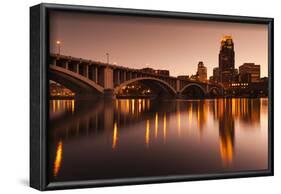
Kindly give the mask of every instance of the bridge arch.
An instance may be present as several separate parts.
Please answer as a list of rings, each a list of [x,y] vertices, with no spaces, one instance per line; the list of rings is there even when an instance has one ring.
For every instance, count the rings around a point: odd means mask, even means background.
[[[177,92],[171,85],[163,80],[159,79],[160,78],[150,77],[139,77],[137,78],[131,79],[126,81],[122,83],[116,87],[114,89],[114,93],[117,94],[122,87],[126,86],[135,82],[140,82],[153,88],[157,88],[163,91],[167,94],[169,94],[173,96],[176,96]]]
[[[192,98],[201,98],[205,97],[205,96],[207,93],[206,89],[202,86],[200,84],[194,83],[189,83],[180,90],[180,95]]]
[[[101,95],[104,93],[104,88],[86,77],[72,71],[68,70],[64,68],[53,65],[49,65],[49,79],[57,82],[63,85],[74,92],[81,97],[83,96],[84,97],[88,96],[90,97],[94,96]]]

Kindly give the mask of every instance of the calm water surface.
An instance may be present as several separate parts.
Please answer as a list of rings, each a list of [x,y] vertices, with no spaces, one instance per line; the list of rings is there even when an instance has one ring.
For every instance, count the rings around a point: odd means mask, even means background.
[[[139,177],[158,175],[174,175],[231,172],[267,169],[268,151],[268,99],[240,99],[185,100],[160,101],[145,99],[123,99],[111,101],[90,101],[60,100],[50,100],[49,143],[49,181],[63,181],[114,178]]]

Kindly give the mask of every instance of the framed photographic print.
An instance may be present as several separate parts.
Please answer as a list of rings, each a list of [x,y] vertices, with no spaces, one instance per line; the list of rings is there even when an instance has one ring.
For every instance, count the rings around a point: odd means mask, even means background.
[[[273,175],[273,18],[218,15],[145,10],[49,4],[40,4],[30,8],[30,186],[40,190],[44,190],[151,183]]]

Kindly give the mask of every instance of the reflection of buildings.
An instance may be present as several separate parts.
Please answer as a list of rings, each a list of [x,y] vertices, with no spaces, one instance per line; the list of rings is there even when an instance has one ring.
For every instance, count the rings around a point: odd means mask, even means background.
[[[192,109],[194,111],[196,111],[197,119],[197,123],[198,127],[200,130],[201,133],[202,131],[202,130],[205,126],[207,121],[208,115],[208,111],[207,113],[206,107],[203,102],[198,101],[198,103],[194,103],[194,105]]]
[[[117,143],[117,138],[118,130],[117,123],[115,120],[113,130],[112,147],[113,151],[116,147]]]
[[[57,146],[56,149],[56,154],[53,166],[53,176],[56,177],[57,177],[61,166],[63,151],[63,145],[62,141],[59,141]]]
[[[224,99],[216,100],[211,107],[211,112],[213,112],[215,120],[218,120],[219,128],[219,138],[220,152],[222,160],[225,165],[229,165],[233,159],[233,155],[235,150],[235,120],[239,120],[241,123],[249,125],[254,129],[258,127],[255,127],[260,124],[261,107],[262,105],[261,103],[262,99],[233,98],[228,99]]]
[[[218,100],[218,104],[217,108],[219,117],[219,133],[220,151],[222,160],[225,165],[231,164],[232,160],[233,160],[234,148],[234,131],[235,127],[234,122],[234,118],[232,114],[232,103],[231,99],[227,99],[219,101]]]
[[[204,133],[208,134],[208,130],[202,130],[211,127],[208,122],[212,117],[208,117],[212,112],[215,113],[214,121],[218,123],[218,127],[214,125],[216,130],[211,132],[218,135],[213,143],[217,144],[217,149],[220,153],[221,160],[225,166],[230,165],[234,161],[235,145],[235,120],[243,121],[243,123],[253,126],[253,123],[259,123],[261,102],[260,99],[224,99],[189,101],[191,102],[181,101],[172,102],[169,106],[164,106],[160,102],[156,108],[154,103],[158,103],[157,101],[152,101],[148,99],[123,99],[114,101],[112,105],[110,102],[99,101],[87,108],[85,112],[83,110],[75,111],[74,115],[69,109],[69,115],[58,121],[53,119],[50,123],[50,130],[56,141],[75,139],[84,136],[92,136],[94,141],[96,137],[105,137],[109,149],[117,151],[124,145],[124,135],[128,129],[134,129],[142,131],[138,136],[142,142],[142,146],[148,149],[153,149],[156,142],[163,145],[172,142],[177,131],[177,137],[185,137],[186,134],[192,134],[194,129],[199,133],[200,137],[204,137]],[[52,174],[55,175],[59,170],[62,159],[62,144],[57,144],[57,152],[53,152],[52,167]],[[67,108],[67,106],[60,104],[59,109]],[[67,100],[60,100],[64,102],[67,104]],[[254,125],[253,129],[259,128]],[[199,139],[205,141],[205,138]]]
[[[249,99],[244,98],[240,99],[232,99],[232,114],[234,118],[238,118],[245,123],[248,123],[252,125],[252,126],[257,125],[259,125],[260,121],[260,108],[261,106],[260,99]]]
[[[182,102],[178,102],[179,104],[177,110],[178,128],[180,127],[180,123],[181,119],[180,118],[180,114],[181,112],[185,112],[187,109],[188,116],[187,121],[190,128],[192,124],[196,124],[196,128],[199,129],[200,135],[202,135],[203,131],[204,127],[205,128],[208,121],[209,110],[208,105],[209,104],[204,101],[195,101],[187,104],[187,108],[186,106],[186,103]],[[182,123],[185,123],[186,121],[187,120],[183,119]]]

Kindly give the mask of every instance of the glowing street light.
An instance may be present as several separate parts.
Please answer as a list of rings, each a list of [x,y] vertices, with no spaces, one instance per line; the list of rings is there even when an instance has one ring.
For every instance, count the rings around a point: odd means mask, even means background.
[[[58,48],[58,55],[60,55],[61,41],[57,40],[56,43],[56,44]]]

